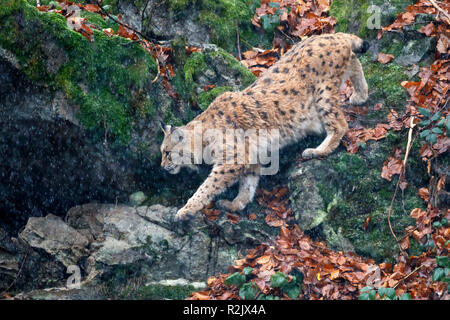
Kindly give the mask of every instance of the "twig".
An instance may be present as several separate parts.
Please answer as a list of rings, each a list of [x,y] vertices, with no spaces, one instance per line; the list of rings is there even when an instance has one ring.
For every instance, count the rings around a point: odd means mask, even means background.
[[[391,220],[392,209],[398,190],[400,182],[403,180],[405,173],[406,168],[406,164],[411,147],[412,135],[413,128],[415,127],[414,121],[414,117],[410,117],[410,127],[408,135],[408,139],[405,156],[401,172],[397,182],[393,197],[390,204],[388,212],[388,223],[390,231],[394,238],[402,253],[404,253],[404,250],[402,249],[398,239],[392,227]]]
[[[448,21],[446,22],[449,23],[450,23],[450,17],[448,13],[446,12],[441,8],[440,8],[434,0],[428,0],[436,9],[446,17]]]
[[[145,12],[149,3],[150,0],[147,0],[141,13],[141,33],[143,30],[144,20],[145,16]]]
[[[415,126],[414,121],[415,119],[413,115],[410,119],[410,128],[408,134],[408,139],[405,156],[403,163],[403,172],[405,169],[406,163],[408,158],[411,147],[412,135],[413,129]]]
[[[0,293],[0,297],[5,296],[6,296],[7,292],[8,291],[12,288],[19,277],[21,273],[25,263],[29,254],[29,252],[27,252],[16,275],[14,279],[8,287]]]
[[[413,274],[423,267],[423,265],[420,265],[420,266],[416,268],[411,272],[407,275],[398,281],[396,285],[392,288],[394,289],[402,282],[412,275]]]
[[[237,43],[238,57],[241,62],[242,59],[240,44],[240,36],[239,31],[238,20],[235,20],[236,30]]]

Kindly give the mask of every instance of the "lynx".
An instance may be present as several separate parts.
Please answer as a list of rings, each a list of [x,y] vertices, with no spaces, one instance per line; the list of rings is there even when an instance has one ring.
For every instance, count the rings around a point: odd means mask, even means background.
[[[309,134],[326,133],[326,137],[318,147],[304,150],[301,157],[308,159],[327,156],[337,148],[348,127],[340,105],[339,90],[348,78],[353,83],[354,91],[350,98],[350,104],[362,104],[368,99],[368,88],[361,65],[355,53],[366,51],[367,43],[353,34],[338,33],[311,37],[295,45],[284,55],[253,84],[241,92],[227,92],[217,97],[206,110],[185,126],[179,127],[162,125],[165,136],[161,146],[162,160],[161,166],[170,173],[177,174],[183,166],[194,168],[196,162],[184,164],[174,161],[174,146],[181,143],[186,147],[181,155],[185,160],[194,158],[194,140],[200,141],[201,147],[205,148],[214,144],[225,144],[223,150],[234,151],[236,147],[231,147],[220,138],[213,141],[204,137],[208,129],[214,129],[224,133],[231,129],[262,129],[269,130],[276,129],[279,134],[279,148],[298,141]],[[220,200],[215,204],[226,211],[241,211],[252,201],[261,175],[262,164],[249,162],[249,152],[245,151],[244,163],[213,161],[211,173],[185,205],[177,212],[176,220],[186,220],[209,204],[213,199],[235,183],[239,182],[239,191],[234,200]],[[201,130],[194,130],[194,124],[201,124]],[[247,136],[245,140],[247,146],[251,144]]]

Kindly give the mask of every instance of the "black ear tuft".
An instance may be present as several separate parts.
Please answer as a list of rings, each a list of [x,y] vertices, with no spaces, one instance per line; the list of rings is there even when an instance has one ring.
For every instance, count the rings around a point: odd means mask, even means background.
[[[370,45],[370,43],[368,41],[364,40],[363,43],[361,50],[362,53],[364,53],[369,49]]]
[[[162,121],[160,121],[160,126],[162,130],[164,133],[165,134],[169,134],[173,132],[174,128],[173,126],[166,124]]]
[[[368,41],[364,40],[361,46],[353,51],[356,53],[361,54],[362,54],[366,52],[369,48],[370,47],[370,43]]]
[[[166,133],[166,124],[162,121],[160,119],[159,124],[161,129],[164,133],[165,135]]]

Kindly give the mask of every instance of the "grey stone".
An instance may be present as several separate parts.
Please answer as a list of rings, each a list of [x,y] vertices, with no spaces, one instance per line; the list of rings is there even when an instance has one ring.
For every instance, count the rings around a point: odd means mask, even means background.
[[[133,206],[138,206],[140,205],[147,200],[148,197],[141,191],[137,191],[139,192],[134,193],[129,196],[129,204]]]
[[[31,247],[43,249],[49,254],[54,255],[55,259],[67,266],[77,264],[78,260],[88,252],[86,247],[89,243],[88,239],[71,227],[62,221],[59,217],[50,214],[42,218],[30,218],[24,230],[20,233],[20,237],[28,243]]]
[[[433,43],[434,39],[430,37],[425,37],[421,39],[410,40],[403,49],[398,57],[395,58],[395,62],[400,65],[405,66],[419,63],[421,61],[427,56],[434,47]]]

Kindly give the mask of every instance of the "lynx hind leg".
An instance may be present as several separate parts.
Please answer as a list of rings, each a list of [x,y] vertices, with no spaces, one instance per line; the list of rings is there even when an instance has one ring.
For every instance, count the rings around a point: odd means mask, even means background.
[[[318,111],[322,122],[325,128],[327,135],[321,144],[316,148],[306,148],[302,154],[302,158],[307,159],[329,156],[339,145],[342,138],[348,130],[348,126],[343,113],[340,109],[338,95],[334,94],[328,98],[322,99],[317,104]]]
[[[233,201],[225,200],[219,200],[217,203],[218,206],[228,211],[236,212],[242,210],[253,200],[260,176],[256,174],[250,174],[240,178],[239,189],[238,194]]]
[[[218,165],[213,167],[211,173],[188,201],[185,206],[178,211],[175,218],[177,221],[189,219],[189,217],[200,211],[210,203],[216,195],[220,194],[237,181],[242,171],[242,166],[236,165]]]
[[[349,77],[354,87],[355,91],[351,96],[349,100],[351,104],[357,104],[355,105],[361,104],[367,101],[368,97],[368,86],[364,74],[362,66],[360,62],[354,53],[352,53],[348,69]]]

